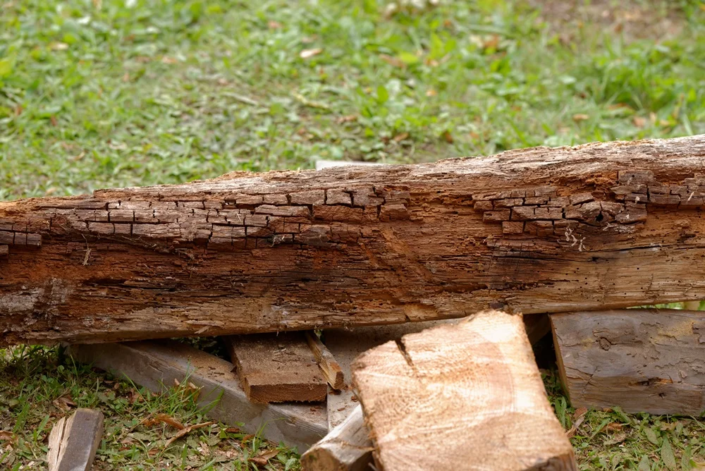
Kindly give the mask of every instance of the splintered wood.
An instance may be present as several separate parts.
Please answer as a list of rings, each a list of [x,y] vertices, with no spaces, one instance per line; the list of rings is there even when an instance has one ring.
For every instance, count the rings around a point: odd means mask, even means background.
[[[306,332],[306,339],[318,363],[321,370],[330,386],[335,390],[339,390],[343,388],[345,384],[344,374],[340,366],[328,349],[314,333]]]
[[[550,406],[520,317],[494,311],[485,311],[457,325],[440,326],[420,333],[405,335],[400,342],[389,342],[362,354],[353,365],[353,380],[361,401],[375,447],[374,457],[378,466],[387,471],[458,469],[527,470],[532,469],[577,470],[572,448]]]
[[[574,407],[602,408],[618,406],[628,413],[646,412],[654,414],[679,414],[699,416],[705,409],[705,312],[673,310],[635,310],[570,313],[551,316],[561,379]]]
[[[459,317],[490,307],[526,313],[550,313],[620,307],[705,298],[705,221],[700,212],[705,206],[705,135],[676,139],[592,144],[568,148],[540,148],[505,152],[497,156],[403,166],[347,167],[307,172],[233,173],[214,180],[171,186],[101,190],[89,196],[32,199],[0,203],[0,248],[0,265],[0,346],[19,343],[102,342],[196,335],[209,336],[395,323]]]
[[[102,437],[103,429],[103,415],[100,411],[89,409],[78,409],[72,416],[59,419],[52,429],[48,439],[49,451],[47,457],[49,471],[90,471],[93,462]]]
[[[365,425],[362,410],[358,405],[348,417],[341,424],[336,427],[322,440],[309,449],[302,457],[301,462],[303,471],[362,471],[371,469],[369,465],[372,459],[372,444],[369,438],[367,429]]]
[[[293,401],[300,402],[320,402],[325,400],[327,392],[327,385],[313,353],[309,347],[303,333],[295,332],[294,333],[264,334],[228,337],[226,343],[244,390],[250,400],[261,403],[272,403]]]

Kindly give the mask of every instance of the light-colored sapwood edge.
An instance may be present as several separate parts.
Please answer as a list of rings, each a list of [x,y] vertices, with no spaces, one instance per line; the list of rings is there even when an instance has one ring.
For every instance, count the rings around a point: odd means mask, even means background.
[[[618,406],[628,413],[647,412],[653,414],[686,415],[699,416],[705,409],[705,312],[698,311],[629,309],[625,310],[554,314],[551,318],[561,380],[573,407],[602,408]]]
[[[277,334],[259,334],[244,336],[230,336],[223,339],[246,395],[251,401],[261,403],[302,402],[323,402],[327,394],[327,385],[314,354],[309,347],[303,331]]]
[[[77,410],[70,416],[59,419],[50,432],[48,443],[49,449],[47,459],[49,471],[89,471],[92,467],[93,462],[102,437],[103,429],[103,416],[102,411],[82,408]]]
[[[347,167],[308,172],[234,173],[215,180],[172,186],[102,190],[83,197],[34,199],[0,203],[0,246],[9,246],[9,254],[0,258],[0,345],[20,343],[97,342],[194,335],[217,335],[382,324],[461,317],[489,306],[526,314],[601,309],[705,298],[705,220],[699,213],[705,206],[705,135],[678,139],[590,144],[576,147],[525,149],[483,158],[449,160],[408,166]]]
[[[440,326],[415,334],[405,335],[400,342],[389,342],[365,352],[353,362],[353,381],[360,400],[375,449],[373,453],[377,468],[389,471],[420,471],[444,469],[484,470],[488,469],[513,471],[543,469],[577,471],[573,450],[549,403],[521,317],[495,311],[485,311],[455,325]]]
[[[320,368],[328,383],[333,389],[338,390],[342,389],[345,384],[345,380],[343,372],[340,366],[334,357],[325,345],[320,340],[315,333],[309,332],[305,332],[306,339],[310,348],[318,363]]]
[[[328,435],[302,455],[301,462],[303,471],[362,471],[371,469],[369,466],[372,460],[372,444],[369,438],[361,407],[358,405],[346,420],[332,430]]]
[[[275,443],[283,442],[290,446],[296,446],[301,453],[328,433],[325,405],[314,404],[299,405],[287,404],[255,404],[248,400],[237,379],[232,372],[234,366],[229,362],[181,343],[170,341],[143,341],[120,344],[88,345],[71,345],[69,352],[77,360],[111,372],[119,377],[127,379],[156,393],[162,393],[175,384],[175,380],[181,382],[188,381],[201,389],[197,400],[199,405],[205,408],[207,417],[242,429],[246,433],[262,433],[263,438]]]

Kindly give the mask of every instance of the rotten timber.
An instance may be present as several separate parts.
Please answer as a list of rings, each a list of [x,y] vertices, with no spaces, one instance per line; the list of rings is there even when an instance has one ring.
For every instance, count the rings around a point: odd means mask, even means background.
[[[705,219],[700,216],[705,203],[705,135],[679,139],[593,144],[569,148],[539,148],[506,152],[497,156],[405,166],[347,167],[308,172],[235,173],[210,181],[173,186],[103,190],[85,197],[32,199],[0,204],[0,247],[10,247],[6,256],[0,248],[0,345],[20,343],[95,342],[192,335],[216,335],[392,323],[460,317],[488,306],[527,313],[549,313],[608,308],[705,298]]]
[[[674,310],[629,310],[559,314],[551,316],[560,376],[573,407],[602,408],[619,406],[627,413],[647,412],[654,414],[666,414],[699,416],[705,409],[705,312]]]
[[[378,469],[393,471],[456,469],[521,471],[543,469],[575,471],[577,466],[572,448],[550,405],[520,316],[486,310],[455,325],[445,325],[402,337],[401,341],[387,343],[366,352],[353,362],[353,382],[359,397],[375,449],[373,455]]]

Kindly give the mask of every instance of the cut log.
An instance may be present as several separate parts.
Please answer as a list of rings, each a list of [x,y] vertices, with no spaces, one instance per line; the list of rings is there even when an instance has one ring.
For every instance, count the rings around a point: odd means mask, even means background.
[[[49,436],[49,449],[47,457],[49,471],[90,471],[103,434],[103,413],[97,410],[80,408],[72,416],[59,419],[52,429]]]
[[[341,424],[360,404],[353,390],[351,380],[352,376],[351,369],[352,361],[361,354],[370,349],[392,340],[399,340],[407,333],[415,333],[434,326],[457,321],[458,320],[446,321],[418,322],[385,326],[361,327],[350,329],[331,329],[324,332],[325,343],[338,362],[343,372],[346,382],[345,386],[340,391],[329,391],[327,399],[327,408],[329,431]]]
[[[372,469],[368,466],[372,460],[372,444],[369,438],[361,407],[358,405],[353,411],[348,418],[335,428],[323,439],[302,455],[301,462],[303,471],[362,471]]]
[[[577,470],[572,448],[550,405],[526,335],[521,317],[495,311],[485,311],[458,324],[436,327],[420,333],[405,335],[400,342],[388,342],[361,355],[353,364],[353,381],[361,402],[375,448],[374,457],[381,470],[392,471],[455,469],[530,470],[536,469]]]
[[[304,451],[325,436],[328,432],[325,406],[317,404],[296,405],[292,404],[255,404],[248,400],[237,379],[232,373],[233,365],[229,362],[179,342],[161,340],[99,345],[71,345],[69,352],[76,361],[90,364],[133,382],[156,393],[164,393],[177,381],[187,380],[199,388],[198,405],[205,409],[208,417],[240,428],[244,433],[258,434],[274,443],[283,442]]]
[[[306,339],[319,365],[320,369],[329,385],[335,390],[339,390],[343,388],[345,384],[344,375],[340,366],[326,346],[320,340],[314,333],[306,332]]]
[[[34,199],[0,203],[0,245],[9,245],[9,254],[0,258],[0,345],[20,343],[95,342],[194,335],[219,335],[395,323],[458,317],[489,307],[526,313],[550,313],[600,309],[705,298],[705,265],[697,262],[705,256],[705,220],[699,211],[705,206],[705,135],[679,139],[592,144],[570,148],[541,148],[507,152],[498,156],[405,166],[345,167],[317,171],[231,174],[215,180],[181,185],[96,191],[92,196]]]
[[[299,332],[275,334],[260,334],[244,336],[235,336],[226,338],[226,344],[244,391],[251,401],[261,403],[297,402],[324,402],[327,392],[327,384],[319,368],[316,358],[308,345],[304,334]]]
[[[647,412],[653,414],[693,415],[698,417],[705,409],[705,312],[674,310],[635,310],[559,314],[551,316],[560,376],[573,407],[620,407],[627,413]]]

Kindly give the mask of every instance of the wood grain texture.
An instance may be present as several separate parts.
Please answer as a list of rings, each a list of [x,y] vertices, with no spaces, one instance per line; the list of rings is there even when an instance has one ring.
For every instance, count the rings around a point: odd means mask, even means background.
[[[245,336],[232,336],[225,339],[226,345],[244,390],[251,401],[261,403],[300,402],[323,402],[327,394],[327,384],[303,333],[299,332],[276,334],[257,334]]]
[[[317,443],[302,455],[301,462],[303,471],[361,471],[373,469],[369,466],[372,461],[372,443],[369,438],[361,407],[358,405],[348,417],[339,425],[332,430],[324,439]]]
[[[631,310],[557,314],[551,316],[561,379],[574,407],[620,407],[627,413],[648,412],[654,414],[681,414],[698,416],[705,408],[705,312],[674,310]]]
[[[705,256],[705,218],[700,217],[705,201],[705,135],[679,139],[589,144],[570,148],[539,148],[506,152],[497,156],[404,166],[346,167],[313,172],[234,173],[215,180],[172,186],[102,190],[85,197],[33,199],[0,203],[0,246],[9,246],[9,254],[0,258],[0,345],[20,343],[97,342],[194,335],[218,335],[394,323],[460,317],[489,307],[535,314],[600,309],[705,298],[705,265],[697,262]]]
[[[520,317],[496,311],[484,311],[459,324],[436,327],[417,334],[405,335],[400,342],[388,342],[361,355],[353,364],[353,379],[375,446],[374,457],[379,468],[388,471],[455,469],[476,470],[527,470],[532,469],[577,470],[572,448],[550,405]]]
[[[80,408],[72,416],[60,418],[50,432],[48,442],[49,448],[47,459],[49,471],[90,471],[98,448],[102,439],[104,418],[102,412],[98,410]]]
[[[340,366],[330,351],[313,332],[305,332],[306,340],[318,364],[320,369],[329,385],[335,390],[339,390],[343,388],[345,384],[344,374]]]
[[[233,364],[229,362],[179,342],[162,340],[96,345],[71,345],[69,352],[75,360],[109,371],[118,377],[125,378],[156,393],[164,393],[177,381],[182,382],[186,379],[201,389],[198,398],[198,405],[205,409],[208,417],[239,428],[251,434],[261,433],[263,438],[276,443],[283,442],[290,446],[296,446],[301,453],[325,436],[328,432],[325,406],[321,404],[298,405],[294,404],[255,404],[248,400],[233,372]]]

